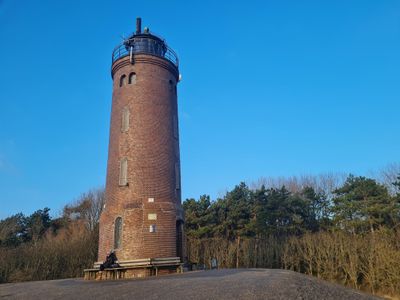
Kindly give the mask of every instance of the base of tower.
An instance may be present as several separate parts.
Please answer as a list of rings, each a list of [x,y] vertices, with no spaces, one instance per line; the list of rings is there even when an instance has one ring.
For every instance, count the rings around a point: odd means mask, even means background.
[[[84,269],[84,280],[112,280],[123,279],[140,278],[152,276],[156,276],[183,272],[183,265],[180,261],[180,257],[174,257],[172,258],[152,258],[118,262],[121,267],[115,268],[107,268],[100,272],[100,266],[101,262],[96,262],[93,269]]]

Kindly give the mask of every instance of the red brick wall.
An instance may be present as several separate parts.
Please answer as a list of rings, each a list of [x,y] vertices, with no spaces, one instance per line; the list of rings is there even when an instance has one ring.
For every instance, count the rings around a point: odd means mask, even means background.
[[[180,163],[179,152],[179,138],[174,136],[174,117],[177,117],[177,96],[174,87],[177,83],[178,71],[171,63],[161,58],[148,55],[136,55],[132,65],[127,57],[118,60],[112,65],[113,89],[109,149],[106,185],[106,204],[100,219],[99,261],[103,261],[108,253],[114,246],[114,221],[119,216],[123,218],[122,233],[122,244],[120,249],[115,249],[119,261],[157,257],[176,257],[176,220],[182,219],[181,196],[180,189],[176,189],[175,163]],[[128,162],[128,186],[119,186],[119,176],[120,160],[126,156]],[[124,107],[129,107],[129,128],[127,132],[121,132],[122,114]],[[128,77],[131,72],[136,72],[136,84],[128,84]],[[127,77],[125,86],[120,87],[120,78],[124,73]],[[156,213],[158,218],[154,221],[148,220],[148,213]],[[148,227],[152,224],[156,224],[156,233],[150,233]],[[147,198],[154,198],[154,203],[149,203]]]

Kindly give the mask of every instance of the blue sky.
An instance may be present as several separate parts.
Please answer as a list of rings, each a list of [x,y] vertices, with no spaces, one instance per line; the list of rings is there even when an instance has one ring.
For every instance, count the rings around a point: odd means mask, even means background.
[[[121,41],[121,37],[134,31],[136,16],[142,16],[144,26],[165,37],[168,43],[179,55],[182,80],[178,89],[179,101],[183,198],[209,194],[213,197],[242,181],[252,182],[262,176],[283,176],[327,172],[350,172],[362,174],[400,160],[400,2],[367,0],[347,1],[56,1],[0,0],[0,218],[19,212],[30,213],[47,205],[56,215],[64,205],[89,189],[104,185],[106,168],[111,100],[110,66],[112,49]]]

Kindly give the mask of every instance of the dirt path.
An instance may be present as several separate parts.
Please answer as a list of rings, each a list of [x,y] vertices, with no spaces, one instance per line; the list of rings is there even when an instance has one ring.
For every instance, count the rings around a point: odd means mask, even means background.
[[[323,281],[306,275],[284,270],[258,269],[240,269],[233,270],[203,271],[133,280],[107,281],[84,281],[80,279],[70,279],[9,284],[0,284],[0,299],[7,299],[176,299],[180,300],[189,299],[314,299],[320,300],[325,299],[380,299],[361,292]]]

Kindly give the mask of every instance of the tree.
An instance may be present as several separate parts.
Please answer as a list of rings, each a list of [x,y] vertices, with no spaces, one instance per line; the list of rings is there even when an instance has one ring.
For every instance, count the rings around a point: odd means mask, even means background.
[[[267,225],[266,227],[267,221],[267,191],[263,184],[260,189],[255,190],[253,193],[253,204],[251,208],[251,216],[248,228],[253,232],[259,237],[265,235],[267,231]]]
[[[66,205],[63,210],[63,217],[69,221],[74,220],[80,220],[86,224],[87,228],[91,231],[96,231],[101,213],[103,209],[105,202],[105,193],[103,188],[92,190],[88,192],[82,194],[78,200],[74,204]]]
[[[279,189],[272,188],[266,191],[265,209],[261,210],[265,220],[266,228],[266,232],[279,236],[284,235],[298,235],[308,231],[317,231],[319,228],[319,221],[326,217],[325,208],[327,201],[323,194],[317,194],[312,187],[305,187],[301,192],[291,193],[284,186]]]
[[[363,177],[355,177],[350,175],[342,187],[334,191],[336,196],[333,199],[334,205],[332,209],[335,223],[340,227],[348,230],[354,233],[366,231],[372,231],[381,226],[392,226],[394,221],[394,216],[398,214],[399,207],[394,198],[390,196],[386,187],[376,182],[375,180]]]
[[[36,243],[44,234],[50,227],[51,225],[51,219],[49,213],[50,209],[46,207],[42,210],[38,210],[36,211],[28,217],[26,219],[26,227],[25,231],[23,235],[25,240],[28,241],[32,241]]]
[[[279,189],[270,188],[272,189],[267,190],[266,209],[266,219],[267,231],[272,234],[277,235],[288,234],[292,229],[292,221],[291,214],[289,206],[289,199],[290,193],[284,186]]]
[[[26,217],[21,213],[19,213],[0,221],[0,246],[17,246],[23,242],[23,236],[25,235],[26,227]]]
[[[183,206],[185,213],[185,226],[187,235],[200,238],[203,237],[209,237],[212,233],[212,221],[213,217],[211,209],[211,203],[210,196],[206,195],[202,195],[198,201],[194,199],[188,199],[184,201]]]
[[[227,193],[223,199],[219,201],[220,205],[217,210],[224,213],[218,215],[218,224],[224,228],[224,233],[225,237],[231,240],[235,239],[239,236],[248,236],[253,235],[253,232],[251,231],[250,220],[252,201],[252,195],[246,184],[242,182],[238,185],[231,191]]]
[[[308,207],[308,212],[307,210],[306,217],[307,229],[312,231],[316,231],[322,228],[326,229],[331,225],[330,214],[330,202],[324,192],[316,193],[315,189],[311,187],[305,187],[302,191],[300,195],[303,197],[305,202]]]
[[[400,187],[400,174],[399,174],[396,181],[393,183],[393,187],[394,185],[396,191],[396,195],[394,197],[394,201],[396,202],[397,208],[393,213],[395,221],[396,224],[393,226],[397,226],[400,225]]]
[[[400,173],[397,177],[396,181],[392,183],[393,185],[396,189],[397,196],[398,195],[400,195]]]
[[[390,163],[383,168],[378,172],[377,177],[378,177],[380,182],[388,188],[389,193],[393,195],[397,192],[399,187],[393,183],[397,182],[400,171],[400,163]]]

